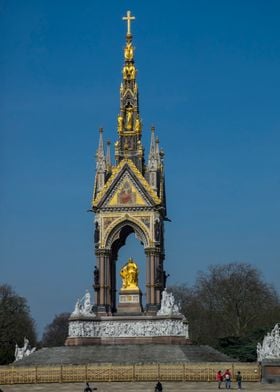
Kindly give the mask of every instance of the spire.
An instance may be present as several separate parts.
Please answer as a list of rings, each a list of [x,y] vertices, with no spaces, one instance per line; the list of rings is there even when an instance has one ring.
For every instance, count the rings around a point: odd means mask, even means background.
[[[157,149],[156,145],[155,132],[155,128],[153,125],[151,128],[151,135],[150,150],[148,160],[147,170],[157,170],[157,153],[156,149]]]
[[[134,48],[132,43],[131,22],[135,17],[131,16],[131,12],[127,10],[127,15],[122,19],[127,21],[127,28],[126,41],[124,51],[124,64],[122,70],[122,80],[120,88],[120,111],[117,120],[117,128],[119,138],[115,145],[115,152],[116,162],[118,163],[125,158],[131,159],[140,171],[143,172],[143,165],[144,161],[143,152],[143,147],[141,141],[142,125],[139,113],[138,94],[138,87],[136,81],[136,76],[137,72],[134,60]]]
[[[103,130],[101,127],[99,130],[99,143],[96,155],[96,172],[95,187],[95,191],[93,192],[97,193],[102,189],[105,183],[106,169],[106,161],[104,151],[103,134]]]
[[[101,171],[105,170],[106,167],[105,164],[104,145],[103,140],[103,128],[100,128],[99,131],[99,143],[96,155],[96,167],[97,171]]]
[[[111,168],[111,153],[110,149],[111,151],[110,147],[111,143],[108,139],[107,144],[106,159],[106,165],[108,172]]]
[[[160,161],[161,163],[160,154],[159,143],[159,139],[160,138],[156,137],[156,142],[155,140],[156,144],[156,152],[155,150],[156,154],[156,157],[158,165],[159,168],[160,166]]]
[[[151,138],[150,149],[146,171],[146,177],[152,188],[159,194],[160,192],[160,187],[159,183],[162,176],[162,174],[161,170],[163,166],[161,161],[161,157],[159,147],[159,139],[155,137],[155,128],[154,125],[151,129]]]
[[[154,125],[151,129],[151,137],[150,150],[148,159],[147,170],[151,171],[156,171],[160,169],[161,161],[160,156],[159,145],[159,141],[158,137],[155,137],[155,129]]]

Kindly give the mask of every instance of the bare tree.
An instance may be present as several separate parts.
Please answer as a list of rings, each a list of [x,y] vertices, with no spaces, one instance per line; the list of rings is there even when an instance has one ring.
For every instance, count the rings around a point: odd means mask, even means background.
[[[186,316],[190,323],[190,335],[194,342],[205,344],[209,344],[217,347],[220,340],[231,336],[233,341],[237,339],[243,342],[249,339],[253,347],[255,343],[251,341],[253,336],[257,336],[255,331],[261,331],[270,330],[273,325],[280,320],[280,302],[279,295],[272,286],[266,283],[258,270],[249,264],[243,263],[231,263],[222,265],[211,265],[206,272],[200,272],[196,280],[194,287],[189,288],[184,285],[171,287],[175,296],[182,304],[182,311]]]
[[[215,315],[215,321],[221,327],[223,336],[244,336],[250,329],[258,327],[270,327],[273,322],[278,320],[273,320],[274,316],[274,311],[279,308],[280,303],[278,295],[273,287],[264,282],[259,271],[250,265],[245,263],[229,263],[231,264],[210,266],[206,273],[200,271],[195,287],[195,291],[199,299],[203,309],[206,313],[210,312]]]
[[[29,339],[32,346],[36,345],[36,334],[34,321],[31,317],[29,308],[26,299],[16,294],[8,284],[0,285],[0,366],[14,361],[15,343],[22,344],[25,336]]]
[[[62,313],[60,314],[55,316],[53,320],[50,324],[45,327],[45,329],[42,340],[42,345],[46,347],[61,346],[63,346],[68,335],[68,320],[70,316],[70,313]]]

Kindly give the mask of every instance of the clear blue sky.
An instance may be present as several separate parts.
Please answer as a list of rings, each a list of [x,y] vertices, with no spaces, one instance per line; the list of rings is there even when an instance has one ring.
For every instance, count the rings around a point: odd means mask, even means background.
[[[166,269],[171,275],[169,283],[193,283],[199,270],[205,270],[208,265],[239,261],[248,262],[260,269],[265,279],[280,290],[280,159],[279,154],[280,136],[280,1],[199,1],[93,1],[1,0],[0,5],[0,59],[1,193],[0,201],[1,249],[0,279],[27,298],[40,332],[60,312],[72,310],[75,302],[91,284],[94,264],[92,215],[85,211],[90,207],[99,127],[104,126],[106,139],[116,140],[116,118],[119,108],[119,90],[126,27],[121,18],[129,8],[136,17],[133,29],[140,96],[140,108],[144,126],[143,141],[148,151],[151,124],[155,124],[157,134],[166,154],[166,174],[168,213],[173,222],[166,225]],[[126,246],[120,253],[120,266],[131,254],[142,265],[144,258],[143,249],[131,235]]]

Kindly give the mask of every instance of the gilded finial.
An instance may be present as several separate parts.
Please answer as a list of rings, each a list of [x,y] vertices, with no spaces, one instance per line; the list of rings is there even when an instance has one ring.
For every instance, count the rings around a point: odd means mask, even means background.
[[[127,36],[131,36],[131,21],[135,20],[135,17],[133,16],[131,16],[131,11],[128,10],[126,16],[125,15],[122,19],[126,21],[127,21]]]

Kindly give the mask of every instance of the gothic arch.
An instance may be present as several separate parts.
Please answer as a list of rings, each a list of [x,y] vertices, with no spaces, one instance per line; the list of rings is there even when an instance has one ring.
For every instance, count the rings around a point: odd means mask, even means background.
[[[127,236],[133,232],[135,233],[136,237],[143,245],[144,249],[149,247],[150,242],[149,237],[149,233],[145,227],[137,220],[130,217],[128,218],[126,218],[114,223],[113,228],[109,229],[106,235],[104,242],[105,248],[111,249],[115,241],[118,240],[124,243],[120,247],[125,243]],[[127,233],[124,233],[124,238],[122,238],[122,232],[126,227],[131,228],[131,230],[127,229]]]

